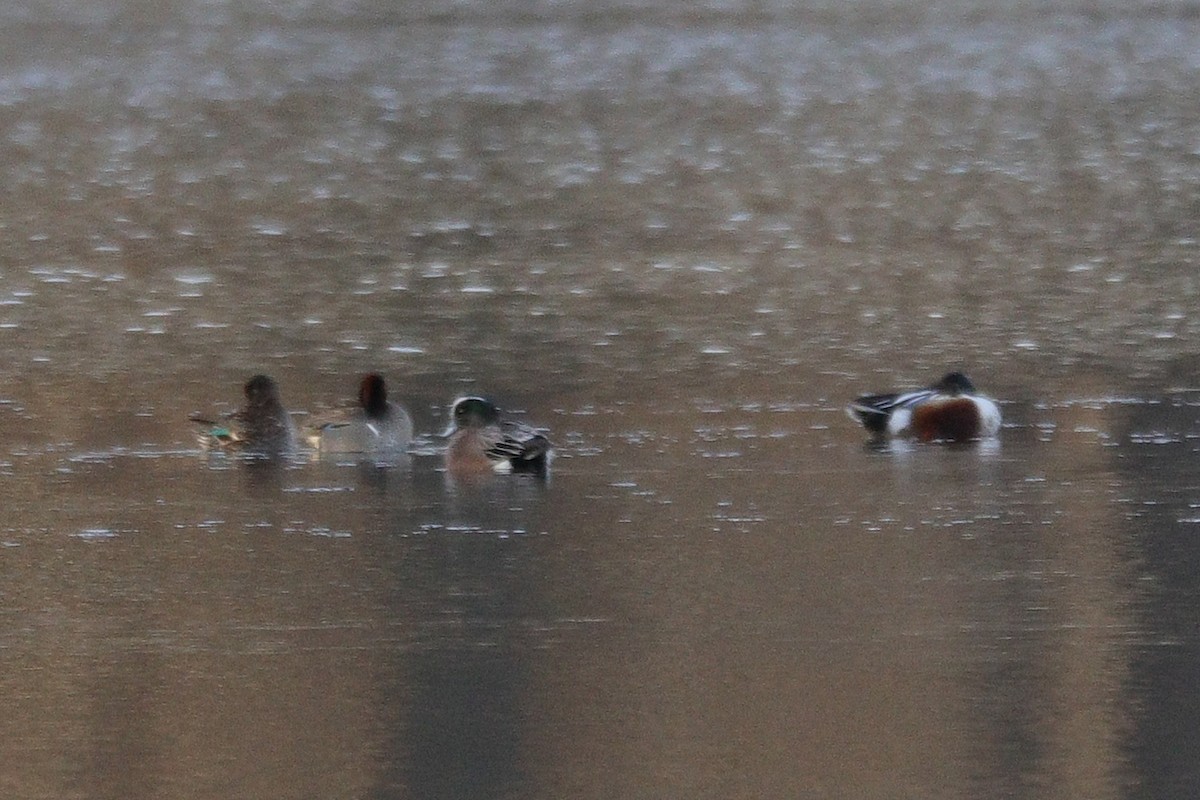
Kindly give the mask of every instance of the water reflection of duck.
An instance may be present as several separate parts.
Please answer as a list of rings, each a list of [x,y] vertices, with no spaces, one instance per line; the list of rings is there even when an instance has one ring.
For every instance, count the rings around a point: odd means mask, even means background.
[[[296,446],[296,430],[289,414],[282,404],[278,385],[271,377],[261,374],[253,376],[244,386],[245,405],[236,411],[213,420],[195,414],[189,418],[204,427],[199,436],[200,445],[206,449],[221,449],[236,450],[256,455],[277,456],[292,452]]]
[[[357,407],[329,416],[314,423],[308,432],[308,443],[323,453],[370,453],[403,451],[412,440],[413,428],[411,418],[404,407],[388,400],[385,381],[378,373],[368,373],[360,382]]]
[[[451,407],[450,423],[443,435],[449,438],[445,455],[446,467],[453,472],[520,472],[545,474],[551,454],[551,443],[542,432],[522,423],[502,418],[500,411],[490,400],[475,395],[456,399]]]
[[[927,388],[914,391],[862,395],[847,407],[848,414],[876,436],[914,437],[922,441],[964,441],[995,436],[1000,429],[1001,413],[995,401],[978,393],[974,385],[963,373],[955,371],[947,374],[938,382]]]

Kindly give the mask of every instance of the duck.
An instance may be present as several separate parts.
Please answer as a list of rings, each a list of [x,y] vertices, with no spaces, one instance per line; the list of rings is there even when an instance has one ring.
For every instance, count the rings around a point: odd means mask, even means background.
[[[962,371],[951,371],[926,389],[862,395],[847,406],[847,413],[876,437],[909,437],[923,442],[938,441],[959,442],[995,437],[1001,426],[1001,411],[994,400],[978,392],[974,384]]]
[[[455,399],[450,407],[450,423],[442,436],[448,439],[445,455],[446,468],[452,472],[479,472],[490,471],[500,473],[519,472],[545,475],[552,452],[552,445],[544,432],[523,423],[504,418],[499,408],[489,399],[479,396],[465,396]]]
[[[359,386],[357,406],[317,421],[307,431],[307,442],[320,453],[371,453],[404,451],[410,443],[413,435],[413,425],[410,415],[403,406],[388,400],[385,380],[380,374],[372,372],[362,376]]]
[[[262,456],[279,456],[293,452],[297,445],[297,431],[289,413],[283,406],[278,385],[269,375],[256,374],[243,385],[245,404],[237,411],[212,419],[193,414],[190,419],[202,427],[199,437],[201,447],[208,450],[227,450]]]

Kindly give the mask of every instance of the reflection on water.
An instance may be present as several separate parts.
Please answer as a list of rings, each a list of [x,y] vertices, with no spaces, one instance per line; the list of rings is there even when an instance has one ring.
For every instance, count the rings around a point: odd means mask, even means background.
[[[1141,406],[1127,419],[1124,432],[1131,442],[1122,460],[1124,473],[1132,476],[1125,521],[1136,537],[1137,551],[1148,584],[1138,607],[1138,624],[1150,646],[1138,651],[1131,667],[1129,692],[1137,701],[1141,719],[1128,746],[1137,775],[1143,776],[1145,797],[1183,797],[1193,793],[1200,779],[1195,719],[1200,697],[1194,678],[1200,658],[1200,633],[1194,612],[1200,593],[1195,565],[1200,557],[1194,534],[1199,517],[1195,463],[1200,396],[1187,392],[1156,398],[1157,402]]]
[[[870,3],[796,9],[775,3],[400,6],[332,1],[301,6],[119,3],[0,9],[0,166],[11,201],[0,223],[0,502],[0,683],[6,703],[0,747],[2,797],[1013,797],[1192,797],[1198,792],[1196,512],[1195,206],[1199,29],[1182,6],[1102,3],[1083,11],[961,1],[933,9]],[[338,457],[259,463],[195,452],[187,414],[236,399],[251,373],[273,374],[299,421],[346,396],[374,369],[411,411],[420,437],[411,457],[385,462]],[[971,447],[869,446],[841,405],[875,386],[923,385],[957,367],[1004,403],[998,443]],[[449,399],[477,391],[550,428],[558,453],[551,479],[454,480],[437,455]]]

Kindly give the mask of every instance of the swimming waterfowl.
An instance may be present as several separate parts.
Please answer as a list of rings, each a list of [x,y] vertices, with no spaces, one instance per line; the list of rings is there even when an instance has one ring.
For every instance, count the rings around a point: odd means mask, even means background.
[[[251,377],[244,386],[245,405],[236,411],[214,420],[195,415],[190,419],[204,427],[199,436],[201,446],[207,449],[225,449],[266,456],[279,456],[293,451],[297,445],[296,430],[289,414],[282,404],[278,385],[271,377],[261,374]]]
[[[953,371],[930,387],[913,391],[862,395],[847,407],[848,414],[876,436],[912,437],[922,441],[965,441],[996,436],[1001,426],[1001,413],[995,401],[977,392],[976,387],[963,372]]]
[[[502,418],[500,411],[491,400],[477,396],[466,396],[454,400],[450,412],[450,423],[443,435],[449,438],[445,456],[447,468],[455,472],[484,471],[545,473],[551,453],[551,443],[543,433],[525,424]]]
[[[411,417],[403,406],[388,400],[385,381],[378,373],[369,373],[361,379],[358,395],[358,406],[318,421],[311,427],[307,439],[312,446],[324,453],[370,453],[403,451],[410,444],[413,433]]]

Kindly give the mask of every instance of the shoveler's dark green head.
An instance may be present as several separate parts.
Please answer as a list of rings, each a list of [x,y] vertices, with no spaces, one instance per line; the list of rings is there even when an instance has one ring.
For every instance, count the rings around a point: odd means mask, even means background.
[[[489,400],[478,396],[470,396],[457,399],[453,404],[451,410],[452,425],[457,428],[472,427],[480,427],[498,423],[500,419],[499,409]]]
[[[359,391],[359,402],[369,416],[377,417],[383,415],[387,407],[387,397],[384,379],[378,373],[369,373],[362,378]]]
[[[942,393],[952,395],[972,394],[976,392],[976,388],[967,376],[958,370],[945,375],[933,388]]]

